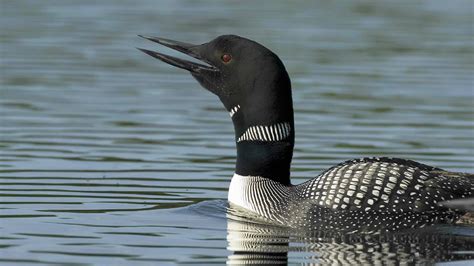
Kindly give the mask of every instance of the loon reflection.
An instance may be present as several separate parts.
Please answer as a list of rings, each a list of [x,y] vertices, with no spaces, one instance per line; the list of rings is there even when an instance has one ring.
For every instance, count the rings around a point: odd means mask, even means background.
[[[366,234],[348,234],[324,231],[296,232],[290,228],[271,224],[236,206],[229,206],[227,213],[227,232],[228,250],[232,252],[228,257],[227,265],[286,265],[289,260],[299,262],[308,265],[358,265],[402,265],[406,264],[423,265],[451,261],[470,260],[474,259],[474,254],[470,251],[474,250],[474,230],[470,227],[441,225],[427,228],[394,233]],[[463,237],[456,234],[456,230],[462,230]],[[289,258],[289,253],[295,254]]]

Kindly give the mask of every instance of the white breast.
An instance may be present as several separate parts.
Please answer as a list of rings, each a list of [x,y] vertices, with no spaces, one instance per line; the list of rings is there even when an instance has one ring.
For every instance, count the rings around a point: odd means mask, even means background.
[[[277,182],[267,178],[255,176],[245,176],[234,174],[231,181],[229,189],[228,198],[229,202],[243,208],[256,213],[264,217],[279,221],[284,214],[282,213],[285,208],[289,198],[289,188]]]

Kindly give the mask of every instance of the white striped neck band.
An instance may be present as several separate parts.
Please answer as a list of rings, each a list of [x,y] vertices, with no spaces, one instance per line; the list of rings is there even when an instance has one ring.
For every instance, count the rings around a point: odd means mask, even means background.
[[[240,107],[240,105],[237,105],[232,108],[231,109],[229,112],[229,114],[231,118],[239,111]]]
[[[286,122],[282,123],[278,123],[273,125],[265,126],[251,126],[238,138],[237,142],[248,141],[266,141],[264,142],[273,141],[281,141],[286,139],[290,136],[291,132],[291,125]]]

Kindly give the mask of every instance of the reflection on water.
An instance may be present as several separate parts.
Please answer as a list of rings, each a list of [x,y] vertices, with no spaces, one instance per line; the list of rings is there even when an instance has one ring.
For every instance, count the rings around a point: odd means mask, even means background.
[[[303,234],[284,227],[273,226],[257,221],[249,221],[248,214],[231,208],[228,211],[227,231],[228,249],[233,252],[228,258],[228,264],[240,265],[245,264],[286,264],[289,260],[292,261],[292,253],[297,253],[297,261],[329,265],[392,264],[396,265],[405,264],[430,264],[437,262],[473,259],[474,239],[474,229],[466,226],[453,227],[449,226],[437,226],[420,230],[407,231],[389,234],[366,235],[354,234],[342,234],[334,232],[315,232]]]
[[[90,0],[76,1],[40,1],[18,0],[0,2],[0,231],[0,262],[5,264],[120,265],[224,264],[230,258],[246,258],[246,252],[233,253],[235,242],[250,247],[275,248],[290,263],[328,261],[336,257],[346,260],[415,261],[439,261],[466,259],[472,250],[473,229],[461,226],[435,228],[440,235],[427,232],[413,242],[383,238],[357,240],[341,236],[319,237],[291,235],[267,225],[254,228],[237,219],[226,219],[227,188],[234,170],[235,150],[232,124],[218,100],[200,87],[188,74],[151,59],[137,51],[134,47],[157,48],[135,36],[139,34],[155,35],[196,43],[207,41],[221,34],[234,33],[259,41],[279,54],[292,78],[295,107],[296,147],[292,171],[293,183],[299,183],[346,159],[378,155],[403,157],[455,171],[474,172],[472,5],[470,0],[442,1],[273,1],[263,4],[244,4],[240,1],[146,0],[103,2]],[[257,236],[257,243],[248,237],[234,235],[234,231]]]

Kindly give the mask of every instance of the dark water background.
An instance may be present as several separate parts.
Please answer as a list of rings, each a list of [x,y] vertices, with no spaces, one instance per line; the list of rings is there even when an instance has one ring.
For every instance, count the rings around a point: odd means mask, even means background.
[[[474,252],[474,228],[463,226],[438,227],[433,235],[426,233],[412,241],[404,238],[375,239],[293,235],[276,228],[239,222],[237,218],[227,218],[227,188],[233,172],[235,157],[233,130],[228,114],[214,96],[204,90],[186,73],[139,53],[135,46],[174,53],[138,38],[136,34],[154,35],[195,43],[205,42],[221,34],[233,33],[257,40],[280,55],[292,78],[295,105],[296,143],[292,173],[294,183],[300,183],[332,165],[350,158],[378,155],[403,157],[455,171],[474,172],[473,1],[338,1],[150,1],[0,1],[1,80],[0,88],[0,262],[5,264],[115,265],[222,264],[243,259],[231,250],[257,247],[264,251],[288,253],[289,264],[309,262],[386,263],[421,263],[470,259]]]

